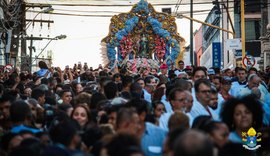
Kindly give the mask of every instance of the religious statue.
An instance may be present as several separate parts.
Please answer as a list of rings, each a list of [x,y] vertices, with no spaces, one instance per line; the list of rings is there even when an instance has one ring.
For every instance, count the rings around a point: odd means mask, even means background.
[[[140,42],[140,47],[138,52],[137,57],[144,58],[148,58],[147,54],[148,52],[148,41],[145,35],[146,34],[143,34],[141,39]]]

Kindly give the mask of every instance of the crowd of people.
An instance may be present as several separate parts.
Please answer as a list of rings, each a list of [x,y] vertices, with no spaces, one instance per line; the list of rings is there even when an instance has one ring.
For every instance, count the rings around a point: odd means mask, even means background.
[[[176,67],[168,68],[167,64],[162,64],[158,69],[145,66],[139,68],[137,73],[132,72],[128,67],[124,66],[111,69],[105,68],[100,65],[96,70],[86,64],[76,63],[72,69],[66,65],[65,69],[48,67],[45,62],[39,61],[40,70],[33,73],[28,73],[17,68],[11,72],[3,73],[0,80],[0,156],[102,156],[246,156],[270,156],[270,96],[269,92],[270,84],[270,70],[268,66],[265,71],[259,71],[255,68],[246,69],[241,67],[237,67],[233,69],[226,69],[185,66],[184,61],[179,61]],[[251,143],[260,147],[253,150],[244,149],[243,144],[252,137],[256,139]]]

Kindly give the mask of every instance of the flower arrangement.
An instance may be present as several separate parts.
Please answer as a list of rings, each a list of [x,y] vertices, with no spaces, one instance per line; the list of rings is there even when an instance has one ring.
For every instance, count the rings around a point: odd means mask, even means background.
[[[106,42],[107,56],[107,62],[110,62],[109,65],[110,68],[115,67],[117,62],[122,64],[127,62],[124,60],[133,60],[132,71],[136,71],[135,66],[142,65],[147,66],[146,60],[138,60],[137,61],[135,57],[138,49],[138,43],[137,36],[143,36],[144,34],[137,34],[140,33],[147,33],[146,36],[147,40],[149,41],[147,46],[152,47],[151,52],[147,51],[147,58],[152,55],[152,52],[156,53],[153,59],[154,62],[148,63],[149,64],[155,64],[162,61],[168,65],[174,63],[178,56],[180,52],[180,48],[179,41],[178,37],[174,31],[176,30],[175,25],[169,23],[172,22],[171,17],[165,19],[165,16],[160,14],[155,11],[151,4],[144,0],[140,0],[140,2],[133,6],[133,8],[130,13],[125,14],[121,14],[112,18],[112,24],[110,28],[111,29],[110,33],[107,37],[102,40]],[[163,22],[159,22],[161,17]],[[134,55],[130,55],[133,50]],[[146,29],[142,31],[138,31],[138,30]],[[142,29],[140,24],[143,25]],[[118,24],[121,23],[121,26]],[[140,49],[140,42],[139,47]]]
[[[169,54],[172,60],[176,60],[179,52],[180,52],[180,46],[178,42],[176,41],[178,40],[173,39],[168,31],[162,28],[162,24],[156,19],[150,16],[147,18],[147,22],[148,22],[152,25],[153,29],[153,30],[155,33],[156,34],[163,38],[167,40],[167,44],[170,45],[171,49],[171,53]]]

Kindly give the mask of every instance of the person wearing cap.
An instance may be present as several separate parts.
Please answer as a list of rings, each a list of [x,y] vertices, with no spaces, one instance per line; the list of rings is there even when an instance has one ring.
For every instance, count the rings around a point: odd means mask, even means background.
[[[209,78],[212,82],[212,80],[215,75],[215,73],[214,69],[208,69],[207,72]]]
[[[162,75],[166,75],[167,77],[168,71],[168,67],[164,62],[162,65],[161,63],[160,70]]]
[[[164,82],[168,82],[169,81],[168,76],[168,67],[164,62],[162,65],[161,63],[160,70],[161,74],[158,76],[163,79]]]
[[[185,72],[184,71],[180,72],[178,70],[176,71],[175,72],[176,76],[181,79],[188,79],[188,74]]]

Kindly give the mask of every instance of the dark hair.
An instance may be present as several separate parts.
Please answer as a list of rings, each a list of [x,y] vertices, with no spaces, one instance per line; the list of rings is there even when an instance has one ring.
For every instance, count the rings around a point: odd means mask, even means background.
[[[73,93],[72,92],[70,89],[63,89],[65,90],[61,90],[59,94],[60,98],[62,98],[64,94],[64,93],[69,92]]]
[[[223,124],[225,124],[223,122],[211,120],[207,120],[200,128],[199,126],[199,130],[201,130],[209,134],[211,134],[214,130],[218,129],[218,125]]]
[[[241,67],[237,67],[239,68],[235,68],[235,73],[238,73],[240,71],[245,71],[245,74],[247,72],[245,68]]]
[[[213,156],[213,145],[208,137],[203,133],[199,131],[191,130],[185,132],[176,140],[174,148],[174,156]]]
[[[131,97],[136,98],[140,98],[142,96],[143,92],[143,90],[141,89],[143,89],[139,83],[135,82],[136,83],[132,83],[130,87],[130,91]]]
[[[198,91],[199,93],[199,86],[202,84],[207,85],[205,86],[211,87],[211,83],[210,80],[206,79],[200,79],[196,81],[195,82],[194,86],[196,94]]]
[[[113,79],[120,77],[121,77],[120,73],[116,73],[113,75]]]
[[[121,108],[117,113],[116,124],[116,128],[119,128],[123,122],[128,121],[126,122],[131,122],[132,118],[133,113],[134,114],[137,114],[136,110],[134,109],[136,108]]]
[[[101,93],[97,92],[93,94],[91,98],[90,107],[89,105],[90,110],[95,109],[97,108],[97,104],[101,101],[106,99],[105,95]]]
[[[124,76],[122,80],[122,83],[123,87],[127,87],[129,85],[127,84],[131,84],[133,81],[133,77],[129,76]]]
[[[112,99],[116,97],[118,90],[118,86],[115,84],[117,83],[115,83],[111,81],[112,82],[108,82],[104,87],[104,93],[107,98],[108,99]]]
[[[62,144],[66,146],[69,146],[71,142],[71,141],[75,135],[76,135],[80,128],[79,124],[75,121],[70,119],[66,121],[63,121],[57,124],[52,127],[51,128],[49,132],[51,138],[54,143],[58,143]]]
[[[213,84],[212,83],[210,88],[211,94],[218,94],[218,91],[215,85]]]
[[[129,107],[134,107],[139,115],[143,113],[143,112],[147,112],[147,101],[143,99],[137,98],[133,98],[135,99],[131,99],[128,103],[125,104]]]
[[[171,91],[171,90],[175,88],[174,84],[168,83],[167,82],[165,94],[167,99],[168,99],[169,95]]]
[[[234,122],[234,118],[233,117],[234,111],[237,105],[242,104],[244,104],[247,109],[252,113],[253,119],[253,123],[252,127],[256,129],[260,128],[262,126],[263,122],[263,110],[261,105],[259,101],[257,100],[252,96],[248,96],[241,98],[242,99],[232,98],[230,99],[223,104],[223,107],[221,111],[221,115],[220,115],[223,122],[226,123],[231,132],[235,127],[233,126]]]
[[[3,94],[2,98],[1,96],[0,99],[0,105],[6,102],[9,102],[11,98],[9,98],[11,97],[6,94]]]
[[[135,82],[138,82],[140,80],[144,81],[145,80],[141,77],[137,77],[139,78],[135,79]]]
[[[189,129],[190,125],[189,127],[189,117],[185,114],[183,112],[177,111],[173,113],[170,117],[168,121],[168,125],[169,131],[176,129],[180,127],[187,129]]]
[[[155,108],[160,104],[164,106],[163,102],[159,101],[161,100],[155,100],[157,101],[153,101],[152,104],[153,109],[157,109]]]
[[[16,101],[17,96],[18,92],[15,90],[11,90],[3,94],[1,98],[0,99],[1,99],[5,102],[6,101],[10,101],[11,103],[15,101]]]
[[[175,85],[173,86],[180,88],[184,90],[189,90],[190,86],[188,81],[183,79],[177,78],[175,79],[174,79],[172,83]]]
[[[151,79],[154,79],[155,77],[151,75],[147,76],[146,76],[144,80],[145,84],[146,85],[150,83],[151,83]]]
[[[184,61],[183,60],[179,60],[178,63],[179,64],[180,63],[184,63]]]
[[[7,133],[3,133],[5,134],[1,136],[1,139],[0,144],[1,150],[5,150],[3,151],[8,152],[9,148],[10,142],[13,138],[19,135],[20,134],[17,134],[9,132]]]
[[[169,151],[173,151],[173,149],[175,145],[176,140],[180,137],[178,136],[182,136],[180,135],[184,133],[182,132],[185,132],[186,128],[182,127],[179,127],[170,131],[169,132],[167,137],[168,139],[167,138],[167,143],[168,147],[167,145]],[[168,151],[163,151],[166,152]]]
[[[37,98],[44,96],[45,94],[45,93],[42,89],[36,88],[32,90],[31,97],[37,100],[39,99]]]
[[[114,136],[113,137],[109,142],[109,143],[105,145],[105,147],[107,150],[108,155],[113,156],[130,156],[131,154],[138,153],[142,153],[143,155],[141,148],[140,150],[140,145],[138,140],[137,139],[134,135],[126,134],[118,134]]]
[[[71,104],[62,104],[58,106],[58,109],[62,111],[66,112],[68,109],[73,108]]]
[[[221,79],[223,79],[219,76],[214,76],[212,79],[212,80],[217,79],[218,79],[221,84]]]
[[[103,136],[102,132],[99,127],[93,127],[95,128],[90,128],[84,132],[82,136],[82,140],[85,144],[87,147],[91,147],[95,145],[102,137]]]
[[[91,105],[91,94],[84,92],[81,93],[74,97],[74,103],[75,105],[85,103],[89,106]]]
[[[103,70],[99,72],[99,76],[102,77],[103,76],[108,77],[108,73]]]
[[[155,90],[154,91],[153,95],[152,96],[152,101],[161,100],[161,99],[164,94],[165,88],[164,87],[160,87]]]
[[[232,69],[228,68],[224,70],[224,74],[225,73],[231,70]]]
[[[169,101],[174,100],[175,100],[176,96],[176,92],[181,92],[179,93],[186,91],[180,88],[175,88],[171,90],[169,94],[169,98],[168,96]]]
[[[11,121],[16,122],[24,122],[27,118],[31,117],[31,112],[30,108],[26,102],[22,100],[18,100],[20,101],[15,101],[15,102],[11,104],[10,109],[10,115]]]
[[[48,68],[47,64],[43,61],[39,61],[38,66],[42,69],[48,69]]]
[[[35,138],[28,138],[24,139],[21,143],[19,147],[19,149],[24,149],[27,154],[33,153],[32,154],[36,156],[37,156],[41,155],[42,149],[42,145],[39,139]],[[20,150],[18,150],[16,155],[15,153],[14,156],[19,155],[17,154],[21,155]]]
[[[203,129],[203,128],[205,124],[206,123],[212,120],[212,117],[208,115],[201,115],[197,117],[196,117],[193,122],[192,127],[192,129]]]
[[[203,71],[206,77],[207,73],[206,71],[208,70],[204,67],[200,66],[199,67],[195,67],[193,70],[192,75],[193,77],[197,71]]]

